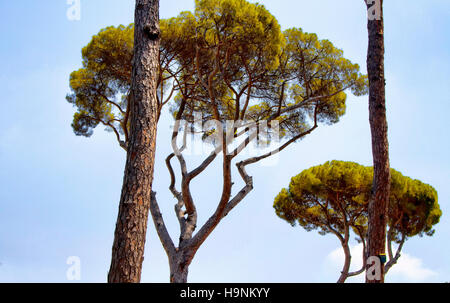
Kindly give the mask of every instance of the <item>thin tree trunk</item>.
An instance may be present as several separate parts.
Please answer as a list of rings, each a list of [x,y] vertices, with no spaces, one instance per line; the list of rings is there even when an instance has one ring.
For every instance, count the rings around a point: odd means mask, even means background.
[[[337,283],[344,283],[348,277],[349,275],[350,266],[351,262],[351,254],[350,249],[348,245],[348,243],[346,243],[342,245],[343,247],[345,258],[345,260],[343,268],[341,272],[341,275],[338,280]]]
[[[369,111],[372,140],[372,146],[374,169],[374,174],[372,198],[369,202],[368,243],[368,256],[377,256],[385,253],[387,214],[388,203],[390,188],[389,150],[387,133],[388,129],[386,117],[385,92],[384,61],[384,33],[383,10],[383,0],[378,0],[373,4],[369,1],[372,5],[368,5],[368,9],[374,5],[379,5],[380,12],[380,18],[368,21],[368,27],[369,43],[367,61],[367,65],[369,81]],[[381,276],[379,280],[370,280],[366,278],[366,282],[371,283],[384,283],[384,266],[381,264]]]
[[[159,0],[136,0],[133,69],[131,87],[132,99],[130,137],[127,152],[127,157],[122,190],[112,252],[111,266],[108,275],[108,282],[113,283],[140,283],[144,251],[152,185],[158,108],[156,95],[157,77],[159,70]]]
[[[188,254],[186,254],[182,251],[178,251],[175,255],[170,257],[169,259],[170,271],[170,282],[173,283],[187,283],[188,273],[190,263],[192,259],[188,257]]]

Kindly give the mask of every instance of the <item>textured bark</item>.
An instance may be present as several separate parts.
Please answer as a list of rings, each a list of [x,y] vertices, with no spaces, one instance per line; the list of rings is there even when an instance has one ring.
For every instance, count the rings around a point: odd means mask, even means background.
[[[122,190],[112,252],[111,266],[108,275],[108,283],[140,283],[149,210],[150,206],[153,175],[158,107],[156,94],[157,82],[157,77],[159,70],[159,0],[137,0],[135,12],[135,40],[131,89],[132,99],[130,137],[127,152],[127,157]]]
[[[369,43],[367,61],[367,65],[369,81],[369,109],[370,123],[372,138],[372,146],[374,169],[373,191],[371,200],[369,200],[368,256],[376,256],[385,253],[387,215],[387,211],[390,187],[389,149],[387,133],[388,129],[386,117],[385,92],[384,61],[384,27],[382,6],[384,1],[380,1],[381,16],[380,20],[369,20],[368,25]],[[381,265],[381,280],[365,280],[369,283],[384,283],[384,269]]]

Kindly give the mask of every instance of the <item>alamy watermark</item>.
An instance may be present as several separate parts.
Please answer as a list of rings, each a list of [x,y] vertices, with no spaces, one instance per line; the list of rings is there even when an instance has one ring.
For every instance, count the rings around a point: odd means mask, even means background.
[[[367,259],[367,265],[369,266],[366,271],[366,276],[367,280],[372,281],[377,280],[375,281],[380,281],[382,276],[382,263],[379,256],[372,256]]]
[[[67,10],[66,15],[68,20],[71,21],[80,21],[81,19],[81,0],[67,0],[67,4],[69,7]]]
[[[280,126],[278,120],[247,121],[237,120],[218,121],[213,119],[204,121],[201,112],[194,112],[191,121],[181,120],[176,121],[173,127],[174,133],[172,140],[172,149],[177,156],[182,153],[188,156],[209,155],[212,153],[220,154],[218,153],[225,152],[227,156],[245,156],[249,157],[264,156],[265,161],[260,163],[264,166],[270,166],[275,165],[279,159],[278,155],[280,151],[278,144],[281,138]]]
[[[381,0],[366,0],[366,1],[368,8],[368,12],[367,10],[368,15],[368,19],[371,21],[377,20],[377,21],[381,20],[381,12],[382,14],[381,7]]]
[[[69,7],[66,14],[69,21],[77,21],[81,20],[81,0],[67,0],[67,5],[69,5]],[[381,0],[365,0],[367,4],[368,8],[368,18],[370,21],[377,20],[381,20]]]
[[[66,264],[71,266],[66,270],[66,276],[67,280],[72,281],[80,281],[81,279],[81,259],[77,256],[71,256],[67,258],[66,263]]]

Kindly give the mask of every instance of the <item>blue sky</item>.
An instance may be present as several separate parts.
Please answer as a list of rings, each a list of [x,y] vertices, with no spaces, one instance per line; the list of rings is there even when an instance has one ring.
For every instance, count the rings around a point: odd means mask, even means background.
[[[112,135],[99,127],[90,139],[75,137],[70,126],[74,110],[66,101],[69,73],[81,66],[81,49],[102,27],[133,23],[134,0],[81,0],[81,21],[69,21],[66,16],[68,6],[65,0],[0,1],[1,57],[0,88],[3,96],[1,102],[3,112],[0,127],[0,282],[66,282],[67,260],[69,256],[81,257],[81,282],[105,282],[111,255],[111,249],[121,187],[125,156]],[[448,257],[450,232],[450,187],[449,135],[450,93],[450,4],[448,0],[410,1],[385,1],[386,77],[391,166],[408,176],[419,179],[434,186],[438,190],[440,204],[444,214],[433,237],[412,239],[405,244],[403,262],[386,279],[391,282],[450,282],[450,261]],[[333,236],[323,236],[292,227],[275,216],[272,206],[274,196],[289,183],[290,178],[307,168],[333,159],[354,161],[367,165],[371,165],[371,153],[367,98],[349,96],[347,113],[337,125],[320,127],[317,131],[284,152],[276,166],[255,165],[247,170],[254,176],[255,189],[240,206],[226,217],[198,252],[190,268],[189,281],[194,282],[331,282],[337,281],[340,266],[339,243]],[[283,29],[298,27],[330,40],[344,51],[345,56],[365,68],[367,44],[366,21],[363,1],[340,0],[301,1],[297,0],[260,0],[277,18]],[[173,215],[173,199],[167,189],[169,179],[163,160],[170,151],[169,138],[170,117],[164,115],[159,124],[154,186],[171,233],[176,239],[177,223]],[[142,281],[147,282],[168,282],[168,262],[150,221]],[[212,210],[219,194],[217,169],[213,166],[193,184],[193,192],[198,204],[200,222],[204,222]],[[161,0],[161,18],[176,16],[180,11],[194,8],[194,0]]]

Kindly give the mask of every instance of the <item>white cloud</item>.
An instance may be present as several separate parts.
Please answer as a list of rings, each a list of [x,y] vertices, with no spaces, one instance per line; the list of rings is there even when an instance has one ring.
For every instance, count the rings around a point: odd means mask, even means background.
[[[386,276],[386,282],[401,282],[405,283],[424,282],[430,282],[430,280],[437,277],[438,273],[426,267],[422,260],[407,253],[403,252],[397,263],[390,270]],[[344,263],[344,254],[342,248],[339,247],[329,253],[324,264],[327,275],[331,275],[333,272],[337,280]],[[352,256],[351,271],[358,270],[362,267],[362,244],[358,244],[350,247]],[[347,279],[347,282],[364,282],[364,274]]]
[[[328,254],[326,258],[325,265],[325,271],[327,272],[327,276],[334,274],[336,280],[337,280],[344,264],[345,259],[343,250],[340,246]],[[358,244],[350,247],[352,258],[351,266],[349,271],[356,271],[362,268],[362,244]],[[355,277],[348,278],[346,282],[364,282],[364,273]]]
[[[428,282],[431,278],[435,278],[438,274],[438,273],[430,269],[426,268],[421,259],[412,256],[403,252],[397,263],[391,268],[386,277],[387,282]]]

